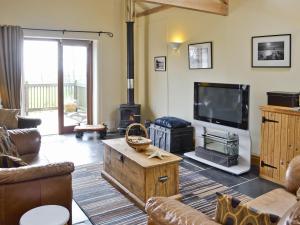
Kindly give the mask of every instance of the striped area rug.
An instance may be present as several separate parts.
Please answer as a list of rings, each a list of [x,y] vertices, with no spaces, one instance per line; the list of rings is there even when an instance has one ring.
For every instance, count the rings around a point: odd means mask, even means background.
[[[94,225],[145,225],[147,219],[146,214],[132,203],[117,190],[101,177],[102,164],[87,164],[76,168],[73,174],[73,187],[74,199]],[[238,198],[244,202],[249,201],[251,198],[235,191],[225,186],[203,176],[198,173],[202,168],[189,162],[183,161],[180,165],[180,192],[183,196],[182,202],[202,212],[211,217],[215,214],[216,198],[215,193],[217,192],[227,193]]]

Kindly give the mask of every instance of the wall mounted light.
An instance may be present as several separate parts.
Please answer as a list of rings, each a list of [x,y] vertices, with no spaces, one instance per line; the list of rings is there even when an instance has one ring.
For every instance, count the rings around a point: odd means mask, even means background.
[[[169,42],[169,45],[172,50],[177,51],[180,47],[182,43],[180,42]]]

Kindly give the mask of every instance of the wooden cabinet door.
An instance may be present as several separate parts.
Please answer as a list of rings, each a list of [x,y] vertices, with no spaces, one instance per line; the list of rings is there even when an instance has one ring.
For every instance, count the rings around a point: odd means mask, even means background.
[[[285,174],[287,167],[287,162],[286,164],[287,158],[287,152],[288,140],[288,136],[289,116],[285,114],[281,114],[281,126],[280,145],[280,157],[279,161],[280,165],[279,168],[280,169],[279,174],[279,180],[282,184],[285,180]]]
[[[295,129],[296,127],[296,116],[290,115],[288,117],[288,139],[287,148],[286,155],[287,153],[286,160],[286,165],[287,167],[289,163],[294,157],[294,155],[296,147]]]
[[[279,179],[280,175],[280,157],[282,145],[281,147],[281,142],[282,116],[283,115],[279,113],[269,112],[262,112],[262,120],[261,133],[262,137],[261,148],[261,160],[260,175],[274,179]]]
[[[300,155],[300,116],[296,116],[295,131],[295,148],[294,157],[298,155]]]
[[[290,162],[295,156],[300,155],[300,113],[280,107],[276,107],[269,106],[264,110],[262,110],[261,140],[260,169],[260,176],[271,181],[283,184],[285,181],[285,176],[287,168]],[[268,108],[271,110],[269,112]]]

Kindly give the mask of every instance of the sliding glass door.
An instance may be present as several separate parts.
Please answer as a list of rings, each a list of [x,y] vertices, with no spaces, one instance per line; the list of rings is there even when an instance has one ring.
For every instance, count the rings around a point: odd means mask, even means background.
[[[61,43],[61,70],[59,80],[59,105],[60,133],[67,133],[72,132],[75,126],[81,124],[92,124],[92,75],[91,77],[92,65],[91,61],[92,53],[91,42],[83,41],[63,40]]]
[[[32,39],[26,39],[24,42],[23,69],[24,67],[24,92],[23,105],[26,116],[42,119],[42,123],[39,127],[40,132],[42,135],[57,134],[59,129],[58,122],[58,73],[59,63],[58,58],[59,54],[59,44],[58,40]]]
[[[42,124],[39,129],[43,135],[48,134],[67,133],[72,132],[75,126],[81,124],[92,124],[92,43],[89,41],[67,40],[26,39],[24,42],[24,76],[25,80],[24,89],[25,110],[26,114],[32,117],[38,117],[42,119]]]

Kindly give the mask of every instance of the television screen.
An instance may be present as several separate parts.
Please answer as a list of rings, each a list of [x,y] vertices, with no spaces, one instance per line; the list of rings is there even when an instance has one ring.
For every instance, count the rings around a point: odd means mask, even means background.
[[[196,81],[195,85],[194,118],[200,120],[233,127],[243,129],[248,129],[248,121],[249,99],[249,85],[222,84],[206,83],[197,83]]]

